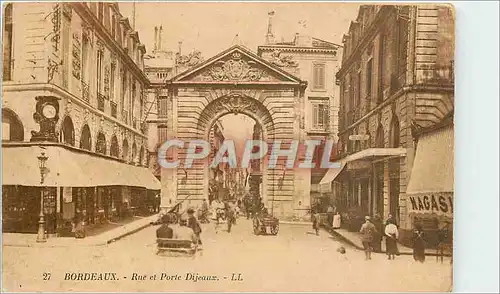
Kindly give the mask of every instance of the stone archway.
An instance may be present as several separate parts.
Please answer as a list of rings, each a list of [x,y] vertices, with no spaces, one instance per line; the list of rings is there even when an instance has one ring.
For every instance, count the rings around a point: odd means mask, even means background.
[[[204,108],[199,117],[197,125],[197,129],[198,139],[205,140],[209,139],[210,130],[219,119],[225,115],[238,114],[245,115],[253,119],[262,131],[263,142],[272,142],[275,137],[275,126],[272,116],[266,107],[259,101],[251,97],[237,93],[230,93],[211,102]],[[273,194],[277,189],[278,179],[274,179],[274,173],[269,176],[267,166],[267,157],[261,160],[261,167],[260,172],[252,175],[258,178],[262,183],[262,188],[259,193],[267,207],[270,203]],[[202,172],[203,176],[203,182],[202,199],[208,199],[209,179],[209,167],[210,163],[207,157],[202,166],[196,173]],[[179,190],[184,188],[181,183]],[[238,166],[240,166],[240,162],[237,162]],[[189,185],[185,187],[189,190]]]

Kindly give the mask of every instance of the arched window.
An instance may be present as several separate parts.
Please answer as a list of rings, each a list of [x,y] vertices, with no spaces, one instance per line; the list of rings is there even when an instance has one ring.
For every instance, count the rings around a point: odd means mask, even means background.
[[[3,16],[4,23],[3,24],[3,43],[2,41],[3,47],[3,81],[11,80],[12,78],[13,57],[12,54],[13,53],[12,48],[13,48],[12,44],[13,38],[13,21],[12,16],[13,8],[13,4],[7,4],[4,11]]]
[[[100,132],[99,132],[97,136],[96,147],[96,153],[102,154],[106,154],[106,139],[104,134]]]
[[[119,156],[119,150],[118,141],[116,135],[114,135],[111,140],[110,153],[111,156],[118,158]]]
[[[128,161],[129,151],[128,143],[127,139],[124,139],[122,146],[122,158],[123,160]]]
[[[2,141],[24,141],[24,129],[22,123],[18,117],[13,111],[6,109],[2,109]]]
[[[135,142],[132,147],[132,155],[131,162],[134,163],[136,162],[137,152],[137,147]]]
[[[398,148],[400,145],[400,128],[398,119],[396,115],[394,115],[393,118],[391,125],[390,134],[390,147],[394,148]]]
[[[141,165],[145,164],[143,163],[144,159],[144,147],[142,146],[140,150],[139,157],[139,165],[143,166]]]
[[[72,120],[68,115],[64,120],[61,127],[60,137],[60,141],[65,144],[70,144],[68,145],[74,146],[75,145],[74,126]]]
[[[90,130],[91,129],[87,126],[89,125],[84,125],[82,129],[82,131],[80,141],[80,148],[91,151],[92,142]]]
[[[376,135],[375,140],[375,148],[384,148],[384,130],[382,125],[380,124],[379,124]]]

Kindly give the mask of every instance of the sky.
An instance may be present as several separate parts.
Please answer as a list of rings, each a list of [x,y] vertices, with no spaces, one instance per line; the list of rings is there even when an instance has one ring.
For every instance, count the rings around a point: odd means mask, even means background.
[[[163,25],[163,48],[177,51],[179,41],[183,41],[182,52],[186,53],[196,49],[207,59],[231,46],[236,35],[238,34],[241,44],[256,52],[257,46],[264,43],[267,30],[268,12],[275,11],[273,22],[274,33],[277,41],[291,41],[296,32],[300,31],[334,43],[341,44],[343,34],[347,32],[350,22],[356,18],[359,4],[355,3],[312,2],[304,3],[291,2],[287,3],[277,2],[228,2],[224,3],[212,2],[185,3],[173,2],[136,2],[136,20],[135,25],[142,43],[146,45],[147,53],[152,52],[154,41],[154,27]],[[132,21],[133,2],[119,2],[121,13]],[[305,28],[298,22],[305,22]]]

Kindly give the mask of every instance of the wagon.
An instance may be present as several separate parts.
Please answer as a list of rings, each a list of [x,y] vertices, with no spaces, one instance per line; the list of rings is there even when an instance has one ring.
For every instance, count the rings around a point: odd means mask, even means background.
[[[254,218],[253,222],[253,226],[254,234],[257,235],[277,235],[279,230],[279,220],[276,218],[268,215],[266,216],[259,215]]]

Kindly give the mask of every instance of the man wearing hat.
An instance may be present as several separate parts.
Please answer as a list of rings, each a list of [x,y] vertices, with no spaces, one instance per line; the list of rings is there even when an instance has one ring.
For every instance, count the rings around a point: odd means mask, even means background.
[[[194,209],[190,208],[187,211],[188,216],[187,223],[188,221],[187,226],[192,229],[197,239],[198,244],[202,244],[201,243],[200,235],[202,231],[201,226],[199,222],[194,215],[195,212]]]
[[[171,222],[170,214],[169,216],[168,214],[161,218],[162,224],[156,231],[156,237],[159,238],[166,238],[170,239],[173,238],[173,232],[172,228],[169,227],[169,223]]]
[[[192,229],[187,226],[188,222],[187,218],[183,216],[179,221],[179,226],[176,227],[173,234],[174,239],[186,240],[190,240],[194,243],[198,242],[197,241],[196,237]]]
[[[361,239],[365,252],[365,256],[366,260],[371,260],[372,243],[374,239],[374,236],[377,231],[375,226],[371,221],[370,217],[369,216],[365,216],[365,222],[362,226],[360,230],[361,235]]]

